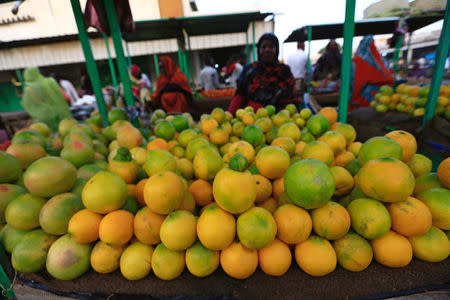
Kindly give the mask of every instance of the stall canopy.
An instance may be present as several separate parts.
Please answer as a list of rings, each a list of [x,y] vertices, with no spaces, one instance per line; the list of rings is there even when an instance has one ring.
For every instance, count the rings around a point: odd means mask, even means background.
[[[185,17],[165,19],[138,21],[135,22],[135,31],[131,33],[123,33],[123,37],[127,42],[131,41],[148,40],[175,38],[183,37],[183,28],[188,36],[192,36],[218,34],[241,32],[246,32],[251,21],[260,21],[273,14],[271,13],[250,12],[245,13],[200,16],[194,17]]]
[[[332,24],[310,25],[304,26],[293,31],[284,42],[289,42],[308,41],[308,27],[311,27],[312,34],[311,36],[311,40],[333,39],[342,37],[344,25],[343,23],[336,23]],[[401,18],[397,17],[385,18],[365,20],[355,22],[354,36],[362,36],[370,34],[373,35],[394,33]],[[441,20],[444,16],[443,12],[440,12],[434,15],[408,17],[404,18],[408,26],[408,31],[411,32]]]

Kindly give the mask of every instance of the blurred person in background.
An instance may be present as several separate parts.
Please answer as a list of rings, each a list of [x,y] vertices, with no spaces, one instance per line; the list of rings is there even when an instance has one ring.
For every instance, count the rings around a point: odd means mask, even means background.
[[[217,71],[214,67],[214,60],[211,56],[207,56],[204,61],[205,66],[201,71],[199,77],[199,81],[202,88],[207,91],[210,90],[218,89],[219,87],[219,75]]]
[[[238,54],[233,57],[233,63],[229,66],[228,71],[229,77],[229,81],[232,88],[236,88],[237,86],[237,80],[239,76],[243,69],[243,67],[246,63],[246,58],[244,54]]]
[[[296,81],[296,91],[303,91],[305,88],[304,84],[306,76],[307,61],[308,57],[304,50],[305,48],[304,42],[297,42],[297,51],[295,52],[287,58],[286,63],[290,68],[293,75]]]
[[[288,66],[279,62],[278,58],[279,52],[279,42],[277,37],[271,33],[265,33],[259,40],[257,44],[257,49],[258,57],[257,61],[244,67],[237,82],[237,89],[228,109],[233,115],[238,108],[249,106],[253,107],[255,111],[259,108],[269,105],[273,105],[278,109],[282,109],[287,104],[299,101],[295,96],[295,80]]]
[[[192,91],[189,85],[189,83],[186,77],[174,63],[172,59],[168,56],[161,56],[158,63],[160,74],[157,80],[157,84],[156,91],[152,94],[151,104],[156,107],[160,107],[167,112],[172,112],[177,113],[184,112],[188,112],[192,106]]]
[[[333,81],[339,80],[340,76],[341,64],[341,53],[338,45],[333,38],[327,45],[325,50],[317,62],[315,68],[313,75],[313,80],[318,81],[325,79],[329,79]]]

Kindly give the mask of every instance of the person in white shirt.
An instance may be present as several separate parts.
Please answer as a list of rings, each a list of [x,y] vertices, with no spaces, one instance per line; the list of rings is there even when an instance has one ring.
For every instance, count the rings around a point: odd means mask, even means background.
[[[230,76],[229,78],[230,84],[232,88],[236,88],[237,86],[237,80],[245,64],[246,60],[245,54],[239,54],[234,58],[234,62],[229,66],[229,70]]]
[[[286,64],[290,67],[292,73],[296,81],[296,91],[303,91],[305,83],[307,62],[307,55],[304,50],[305,46],[303,42],[298,42],[297,45],[298,50],[287,58]]]
[[[213,67],[214,63],[213,59],[210,57],[206,57],[205,62],[205,67],[201,70],[200,74],[199,79],[200,84],[204,90],[211,90],[218,89],[219,87],[219,75],[216,69]]]

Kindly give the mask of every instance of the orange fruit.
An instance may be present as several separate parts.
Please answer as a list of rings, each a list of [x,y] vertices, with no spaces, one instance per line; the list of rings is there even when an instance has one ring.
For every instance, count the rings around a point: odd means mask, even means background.
[[[412,259],[412,247],[408,239],[401,235],[393,231],[388,231],[385,235],[380,238],[373,240],[370,242],[373,249],[375,260],[379,263],[388,267],[397,268],[404,267],[409,264]]]
[[[173,172],[166,171],[158,173],[149,178],[144,187],[144,199],[148,207],[153,211],[159,214],[167,214],[179,207],[185,196],[185,186],[181,178]]]
[[[209,116],[200,121],[200,124],[202,133],[208,136],[210,136],[209,135],[213,129],[219,125],[217,121]]]
[[[257,188],[257,194],[255,202],[261,202],[267,199],[271,196],[272,192],[272,185],[270,181],[265,177],[261,175],[257,174],[252,176],[256,179],[255,180]]]
[[[397,159],[386,157],[372,160],[363,165],[358,174],[358,184],[364,193],[365,194],[370,197],[385,202],[393,202],[404,201],[413,194],[415,182],[414,176],[406,164]]]
[[[370,240],[380,238],[388,232],[391,226],[391,219],[388,211],[384,205],[380,202],[369,198],[361,198],[353,200],[347,207],[347,210],[350,215],[352,229],[365,238]]]
[[[300,153],[302,153],[304,149],[307,144],[306,142],[302,141],[301,141],[297,143],[295,149],[295,154],[300,155],[302,154]]]
[[[186,190],[185,196],[181,204],[180,205],[177,209],[178,210],[183,210],[193,213],[195,212],[196,204],[196,203],[192,195],[187,191]]]
[[[329,166],[331,166],[334,160],[334,153],[332,149],[327,143],[320,141],[313,141],[309,143],[308,143],[303,150],[301,157],[303,159],[309,159],[314,158],[319,160]]]
[[[441,162],[438,167],[437,172],[439,180],[444,187],[448,189],[450,189],[450,157],[448,157]]]
[[[185,261],[186,259],[186,266],[190,273],[197,277],[205,277],[213,273],[217,269],[219,265],[220,257],[219,251],[210,250],[201,244],[198,240],[196,243],[186,250]]]
[[[238,141],[236,142],[231,144],[231,145],[227,153],[229,153],[230,157],[234,155],[235,154],[241,154],[245,156],[249,164],[253,163],[255,156],[255,151],[252,145],[249,143],[245,141]]]
[[[134,232],[133,226],[134,222],[134,218],[133,214],[125,210],[116,210],[105,215],[100,223],[99,230],[99,236],[101,240],[108,244],[115,245],[123,245],[130,241],[133,236]]]
[[[416,182],[414,190],[414,195],[417,195],[416,196],[426,190],[433,188],[437,188],[442,187],[441,183],[438,177],[438,174],[434,172],[426,174],[420,176],[416,178]]]
[[[271,146],[276,146],[280,147],[286,151],[290,156],[294,154],[295,152],[296,146],[295,142],[292,138],[288,137],[277,137],[272,141]]]
[[[307,128],[310,133],[315,137],[318,137],[325,133],[329,128],[330,126],[330,122],[327,117],[321,114],[316,114],[307,120]]]
[[[197,219],[192,213],[182,210],[172,212],[166,217],[161,225],[160,231],[160,235],[161,241],[169,250],[178,251],[184,250],[190,247],[195,241],[197,237],[196,229],[197,223]]]
[[[134,191],[133,189],[133,194],[132,196],[138,201],[139,205],[143,206],[147,205],[146,204],[144,200],[144,190],[145,184],[148,179],[149,178],[147,178],[140,180],[135,186]]]
[[[71,218],[68,224],[68,232],[76,242],[84,244],[89,243],[96,241],[99,237],[99,229],[100,223],[103,217],[102,215],[93,212],[87,209],[83,209],[74,214]]]
[[[345,150],[346,145],[346,141],[344,136],[340,133],[336,131],[327,131],[321,136],[317,139],[317,141],[321,141],[326,143],[330,146],[334,153],[336,155],[340,153]]]
[[[122,275],[128,280],[139,280],[145,277],[150,273],[151,269],[151,260],[153,252],[153,248],[151,246],[144,244],[140,242],[134,242],[125,249],[120,257],[120,270]]]
[[[301,136],[301,132],[300,130],[296,124],[292,122],[288,122],[281,125],[278,129],[278,137],[287,137],[291,138],[294,142],[298,142],[299,141]]]
[[[449,256],[450,250],[450,242],[448,238],[444,232],[438,228],[433,225],[429,230],[429,231],[422,235],[417,236],[409,237],[409,240],[411,244],[413,249],[413,253],[415,257],[428,262],[439,262],[445,260]]]
[[[417,151],[417,143],[415,137],[411,134],[405,131],[401,130],[395,130],[386,134],[385,136],[390,138],[394,140],[398,143],[399,143],[402,148],[402,161],[405,162],[409,161]]]
[[[332,172],[336,187],[333,195],[336,196],[343,196],[349,194],[352,190],[354,185],[354,181],[352,176],[349,172],[349,171],[342,167],[338,166],[335,166],[330,168],[331,172]]]
[[[286,151],[279,147],[273,146],[268,146],[261,149],[258,153],[256,157],[256,166],[260,173],[266,177],[272,179],[274,179],[282,177],[288,168],[290,164],[290,159],[289,155]]]
[[[237,220],[237,234],[241,243],[249,249],[262,249],[272,242],[277,232],[277,225],[274,218],[266,209],[259,207],[253,207],[240,215]]]
[[[277,208],[273,215],[277,225],[277,238],[285,243],[290,244],[297,244],[302,242],[306,240],[309,236],[311,232],[312,228],[312,221],[310,216],[307,211],[302,208],[296,206],[291,204],[285,204]]]
[[[210,140],[213,144],[217,146],[221,146],[227,143],[229,138],[229,134],[227,130],[223,127],[222,126],[218,126],[218,127],[213,128],[209,136]]]
[[[206,248],[213,250],[222,250],[228,247],[234,240],[236,233],[236,222],[234,216],[214,204],[207,207],[202,211],[197,223],[197,234],[199,239]]]
[[[182,131],[181,131],[177,138],[177,140],[181,146],[185,148],[189,143],[191,141],[197,137],[198,135],[196,131],[193,129],[189,128]],[[167,150],[165,147],[163,150]]]
[[[450,230],[450,190],[443,188],[432,188],[434,189],[429,189],[421,193],[416,198],[420,200],[429,208],[432,215],[432,221],[433,225],[441,229],[446,230]]]
[[[271,213],[273,214],[278,207],[278,201],[274,198],[271,197],[261,202],[256,203],[256,206],[261,207],[267,210]]]
[[[388,206],[388,210],[390,214],[392,222],[392,229],[401,234],[405,236],[413,236],[425,234],[430,228],[432,224],[432,215],[428,207],[421,201],[417,199],[412,197],[407,197],[409,198],[405,201],[393,203]]]
[[[211,117],[217,121],[219,123],[223,123],[226,119],[226,115],[223,109],[219,107],[215,107],[211,112]]]
[[[348,151],[344,151],[335,156],[334,163],[335,166],[339,166],[343,167],[347,166],[348,163],[355,159],[355,155],[352,152]]]
[[[142,167],[149,177],[150,177],[159,172],[166,171],[170,171],[175,172],[177,166],[177,162],[175,156],[168,151],[164,150],[155,149],[149,151],[147,155],[147,159]]]
[[[415,177],[418,177],[422,175],[430,173],[432,169],[432,161],[424,155],[415,153],[410,160],[406,162],[406,163],[411,170]]]
[[[330,130],[332,130],[341,133],[345,138],[347,146],[351,144],[355,141],[356,137],[357,136],[356,131],[352,125],[348,124],[342,124],[336,123],[332,125],[334,125],[339,124]]]
[[[333,201],[329,201],[323,206],[319,208],[315,209],[311,212],[312,224],[314,231],[320,236],[328,240],[336,240],[344,236],[348,231],[350,227],[350,216],[346,209],[341,205]]]
[[[138,129],[133,126],[121,126],[117,129],[116,134],[116,139],[119,145],[119,146],[124,147],[131,149],[137,147],[142,144],[143,138],[142,134],[141,133]]]
[[[207,181],[203,179],[197,179],[196,181],[192,182],[188,189],[188,190],[194,198],[195,201],[198,206],[205,206],[212,202],[213,199],[212,188],[211,184]]]
[[[217,174],[213,182],[213,195],[216,202],[222,209],[234,214],[243,212],[250,208],[253,205],[256,198],[257,191],[255,179],[249,171],[240,172],[232,170],[228,168],[222,168]]]
[[[326,240],[320,237],[313,235],[311,235],[307,240],[303,242],[296,245],[295,250],[295,258],[297,263],[302,270],[306,273],[312,276],[324,276],[334,271],[337,263],[337,259],[336,254],[333,248],[330,243]]]
[[[325,116],[329,121],[331,125],[337,121],[338,115],[336,109],[335,109],[331,107],[323,107],[318,113]]]
[[[265,273],[272,276],[281,276],[287,272],[291,264],[292,258],[291,252],[288,246],[284,243],[278,239],[274,239],[269,245],[262,249],[258,250],[258,255],[259,265],[263,271]]]
[[[182,177],[188,180],[193,178],[194,174],[194,171],[192,162],[185,158],[179,158],[181,159],[177,159],[177,169],[176,169]]]
[[[154,150],[152,149],[168,150],[168,144],[164,139],[160,138],[157,138],[147,144],[147,151]]]
[[[159,279],[166,280],[172,280],[180,276],[184,270],[185,266],[185,251],[174,251],[169,249],[161,242],[154,250],[151,259],[151,267],[154,273]]]
[[[284,177],[280,177],[282,178],[275,179],[272,184],[272,193],[273,197],[277,200],[279,200],[280,196],[284,193]]]
[[[358,156],[358,154],[361,148],[362,144],[361,142],[353,142],[351,143],[347,146],[347,150],[351,152],[356,156],[354,157]]]
[[[148,245],[157,245],[160,241],[160,236],[159,234],[161,225],[165,217],[161,215],[157,214],[152,211],[147,207],[142,207],[136,214],[134,218],[134,233],[137,239],[141,242]]]
[[[109,245],[102,241],[98,241],[93,248],[91,254],[90,259],[90,263],[93,269],[98,273],[105,274],[113,272],[119,268],[120,260],[121,255],[125,247],[123,245],[115,246]]]
[[[335,250],[337,256],[338,262],[344,269],[355,272],[359,272],[365,270],[370,264],[372,260],[373,256],[373,252],[369,242],[357,234],[353,232],[348,232],[345,236],[333,242],[333,246]]]
[[[249,277],[256,271],[258,264],[258,254],[257,250],[252,250],[247,248],[239,242],[233,242],[230,246],[225,249],[221,251],[220,258],[220,263],[225,273],[231,277],[239,279],[245,279]]]
[[[377,136],[369,139],[362,145],[358,153],[357,157],[361,165],[363,165],[372,159],[381,158],[387,157],[396,159],[401,160],[402,156],[402,148],[399,143],[387,137],[381,137]]]
[[[194,157],[193,164],[194,172],[196,177],[202,179],[206,180],[210,180],[214,178],[219,170],[223,167],[223,163],[222,158],[216,150],[211,147],[206,146],[197,151]]]

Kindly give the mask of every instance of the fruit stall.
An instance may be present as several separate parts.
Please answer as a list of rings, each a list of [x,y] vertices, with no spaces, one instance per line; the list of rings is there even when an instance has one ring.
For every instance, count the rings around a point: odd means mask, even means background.
[[[149,128],[139,128],[140,118],[130,120],[124,110],[103,108],[84,122],[63,118],[54,129],[42,122],[35,122],[14,135],[6,151],[0,151],[0,262],[0,277],[3,296],[14,298],[13,285],[18,282],[56,294],[81,299],[116,299],[160,297],[264,298],[319,298],[363,298],[376,299],[438,290],[446,292],[450,287],[450,157],[441,157],[437,164],[425,155],[416,131],[397,130],[363,136],[354,125],[346,123],[347,114],[330,107],[322,107],[317,114],[290,104],[278,112],[270,105],[255,110],[250,107],[238,109],[235,116],[216,106],[196,122],[189,113],[171,115],[161,110],[154,110]],[[78,0],[71,0],[79,28],[84,30]],[[114,7],[106,1],[109,22],[114,24]],[[431,84],[428,105],[437,99],[435,84]],[[86,39],[83,46],[87,61],[92,59]],[[89,76],[98,77],[94,61]],[[443,27],[448,26],[448,7]],[[126,58],[118,52],[118,61]]]

